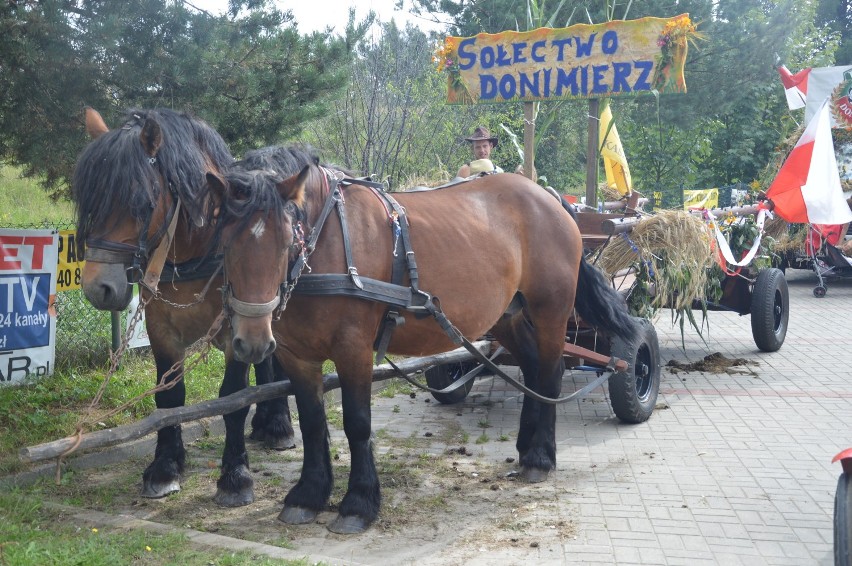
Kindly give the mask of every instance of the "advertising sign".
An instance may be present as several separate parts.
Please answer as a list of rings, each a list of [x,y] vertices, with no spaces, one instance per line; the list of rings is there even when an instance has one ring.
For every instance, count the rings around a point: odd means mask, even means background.
[[[685,92],[684,66],[689,38],[695,34],[695,26],[686,13],[672,18],[645,18],[591,25],[581,24],[559,29],[543,28],[525,32],[507,31],[495,34],[482,33],[471,37],[447,37],[435,55],[438,68],[448,74],[448,104],[469,104],[495,102],[595,98],[658,92]]]
[[[56,322],[54,304],[56,289],[56,278],[58,238],[56,230],[22,230],[0,229],[0,384],[17,383],[29,377],[36,377],[52,373],[54,362]]]
[[[84,262],[82,255],[78,253],[76,238],[76,230],[60,230],[58,234],[58,256],[57,279],[56,291],[59,292],[78,289],[81,289],[81,279]]]

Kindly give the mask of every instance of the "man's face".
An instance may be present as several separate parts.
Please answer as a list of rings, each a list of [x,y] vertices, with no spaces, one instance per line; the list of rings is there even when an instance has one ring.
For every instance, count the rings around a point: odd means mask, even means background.
[[[475,159],[489,159],[492,148],[491,142],[487,140],[477,140],[472,142],[472,146],[473,154]]]

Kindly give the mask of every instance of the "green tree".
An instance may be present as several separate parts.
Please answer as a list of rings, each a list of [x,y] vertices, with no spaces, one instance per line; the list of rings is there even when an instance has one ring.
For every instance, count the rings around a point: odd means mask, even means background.
[[[393,21],[382,25],[380,35],[359,44],[352,68],[352,77],[343,96],[332,103],[332,110],[327,117],[311,125],[305,138],[322,150],[324,159],[337,160],[345,167],[376,176],[394,188],[403,188],[416,184],[435,184],[452,176],[461,163],[470,159],[469,149],[463,139],[481,119],[487,117],[486,123],[494,132],[505,117],[479,109],[469,113],[469,108],[446,105],[446,77],[437,71],[431,60],[434,42],[421,31],[410,25],[401,30]],[[517,161],[509,144],[502,144],[493,155],[495,162],[513,168]]]
[[[141,0],[126,3],[103,0],[62,1],[56,0],[20,0],[0,5],[0,159],[24,166],[27,175],[41,175],[44,186],[58,194],[64,190],[77,155],[86,142],[81,110],[86,105],[99,109],[111,125],[126,108],[163,106],[192,111],[216,127],[236,153],[259,145],[275,143],[297,134],[307,122],[325,114],[329,103],[346,83],[352,48],[369,22],[356,26],[352,15],[344,38],[323,33],[299,34],[290,12],[276,9],[271,0],[231,0],[228,14],[216,16],[195,9],[189,1]]]
[[[817,19],[815,1],[779,0],[596,0],[566,3],[570,10],[556,1],[536,3],[541,10],[561,8],[555,24],[568,23],[602,22],[608,19],[633,19],[647,16],[669,17],[688,12],[706,38],[690,49],[686,66],[688,93],[679,95],[649,96],[613,100],[613,110],[636,185],[646,191],[669,187],[699,188],[755,179],[771,157],[775,145],[789,133],[790,121],[776,69],[778,62],[800,60],[803,66],[832,59],[837,34]],[[456,0],[415,0],[417,8],[426,11],[442,11],[451,20],[450,31],[458,35],[472,35],[481,31],[492,32],[518,28],[517,21],[525,21],[527,3],[508,0],[484,0],[473,3]],[[581,111],[559,111],[549,133],[540,142],[536,158],[538,173],[572,184],[570,173],[563,177],[566,166],[582,170],[586,124],[576,117],[585,110],[584,101],[567,102],[568,107],[581,107]],[[846,0],[821,0],[825,3],[835,2]]]
[[[826,25],[838,36],[840,43],[835,53],[834,65],[847,65],[852,64],[852,0],[819,0],[817,10],[817,22],[822,25]]]

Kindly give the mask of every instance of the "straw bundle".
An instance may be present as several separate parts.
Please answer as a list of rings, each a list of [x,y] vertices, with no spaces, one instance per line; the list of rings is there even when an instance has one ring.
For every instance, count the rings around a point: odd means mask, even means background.
[[[705,300],[709,270],[715,264],[711,251],[711,235],[703,221],[695,216],[681,210],[665,210],[645,218],[624,238],[614,239],[602,252],[597,265],[610,275],[630,267],[639,267],[635,291],[643,288],[642,278],[647,277],[653,284],[654,292],[647,295],[648,306],[654,311],[658,308],[667,307],[682,312],[691,309],[694,300]]]
[[[773,249],[774,253],[784,253],[789,251],[805,253],[805,242],[807,234],[806,226],[802,225],[788,225],[785,221],[784,224],[786,230],[775,238]]]
[[[605,182],[598,184],[599,192],[604,202],[612,202],[620,200],[623,196],[615,187],[611,187]]]

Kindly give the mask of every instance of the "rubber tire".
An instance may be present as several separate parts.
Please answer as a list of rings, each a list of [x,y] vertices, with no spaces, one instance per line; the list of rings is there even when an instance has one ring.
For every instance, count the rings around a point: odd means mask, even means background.
[[[426,370],[425,375],[426,381],[428,386],[434,389],[443,389],[450,385],[478,365],[474,362],[458,362],[456,363],[444,364],[432,367]],[[473,386],[475,378],[470,380],[462,386],[455,390],[449,393],[439,393],[431,392],[432,396],[439,402],[443,404],[455,404],[464,400],[470,392]]]
[[[641,329],[636,345],[631,345],[616,336],[611,342],[611,355],[628,362],[629,366],[628,371],[615,373],[608,379],[608,387],[611,405],[616,417],[625,423],[636,424],[644,422],[650,417],[656,405],[659,390],[661,370],[659,344],[656,331],[652,323],[645,319],[637,319]]]
[[[827,288],[824,286],[818,286],[813,289],[813,293],[814,297],[818,298],[822,298],[826,296],[827,292]]]
[[[751,321],[753,338],[758,348],[765,352],[774,352],[779,350],[783,344],[785,339],[789,320],[789,292],[785,276],[779,269],[769,268],[760,272],[754,285],[751,298]]]
[[[852,476],[844,473],[839,476],[834,505],[834,554],[836,566],[852,566]]]

